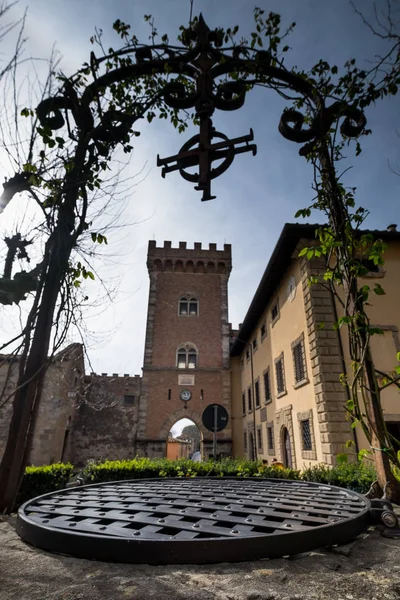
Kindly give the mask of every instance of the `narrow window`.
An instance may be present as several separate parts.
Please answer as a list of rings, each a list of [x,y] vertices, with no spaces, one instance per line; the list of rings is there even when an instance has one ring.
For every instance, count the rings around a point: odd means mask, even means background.
[[[178,368],[186,368],[186,351],[182,349],[178,351],[177,360],[177,364]]]
[[[205,390],[201,389],[200,396],[200,400],[203,401],[204,401],[204,391]]]
[[[247,432],[244,432],[244,450],[247,451]]]
[[[272,322],[276,321],[279,317],[279,305],[278,300],[273,306],[271,310],[271,316]]]
[[[248,388],[248,410],[251,411],[252,409],[252,399],[251,388]]]
[[[171,400],[171,389],[168,389],[168,400]]]
[[[304,340],[302,336],[292,344],[292,349],[294,372],[295,384],[301,383],[307,379],[306,366],[304,344]]]
[[[246,412],[246,397],[244,392],[242,395],[242,409],[244,415]]]
[[[188,302],[187,298],[184,297],[180,299],[179,304],[179,315],[184,316],[186,316],[188,313]]]
[[[262,440],[262,432],[261,428],[258,428],[257,431],[257,447],[259,452],[262,452],[263,447]]]
[[[250,351],[248,348],[246,351],[246,360],[249,361],[250,359]]]
[[[192,368],[190,369],[196,368],[197,364],[197,353],[194,349],[190,349],[188,353],[188,368]]]
[[[270,375],[269,368],[264,374],[264,387],[265,401],[266,403],[271,401],[271,392]]]
[[[254,338],[252,343],[253,351],[254,352],[256,351],[258,347],[257,338]]]
[[[267,426],[267,438],[268,450],[269,452],[273,452],[274,450],[274,445],[273,426],[271,425],[269,426]]]
[[[261,340],[263,340],[265,338],[266,334],[266,325],[264,322],[261,326],[261,331],[260,329],[261,336]]]
[[[198,300],[195,298],[190,298],[189,305],[189,315],[194,316],[198,314]]]
[[[301,430],[303,446],[303,450],[306,451],[312,451],[312,442],[310,425],[310,421],[311,420],[307,419],[301,421]]]
[[[258,407],[260,406],[260,396],[259,387],[259,383],[258,379],[255,383],[255,406]]]
[[[285,382],[284,363],[283,358],[283,354],[280,358],[275,361],[276,378],[277,388],[277,393],[280,394],[285,392],[286,391]]]
[[[124,395],[124,405],[135,405],[135,395]]]

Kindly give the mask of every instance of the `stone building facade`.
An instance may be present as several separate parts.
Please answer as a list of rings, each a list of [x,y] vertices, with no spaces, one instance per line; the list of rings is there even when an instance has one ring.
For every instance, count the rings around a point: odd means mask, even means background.
[[[318,463],[335,464],[337,454],[345,451],[346,442],[353,441],[356,449],[368,447],[362,431],[351,429],[344,408],[348,399],[346,389],[339,381],[341,372],[347,375],[351,373],[346,328],[337,331],[332,327],[340,315],[340,305],[326,286],[308,284],[309,277],[323,273],[325,269],[322,259],[307,259],[298,255],[301,248],[315,243],[315,226],[286,224],[283,230],[231,350],[232,388],[232,414],[237,423],[241,420],[241,429],[236,425],[234,436],[234,449],[237,454],[269,461],[276,460],[295,469]],[[374,336],[371,340],[371,348],[375,364],[383,371],[391,371],[395,366],[399,343],[400,314],[398,308],[400,281],[398,275],[400,260],[400,233],[393,230],[369,233],[382,240],[387,244],[384,269],[373,265],[359,285],[369,284],[372,290],[377,279],[387,292],[385,296],[371,296],[369,309],[370,320],[384,331],[384,336]],[[383,392],[383,407],[389,430],[400,440],[400,407],[397,388],[392,387]]]
[[[79,344],[72,344],[53,358],[49,365],[31,446],[30,463],[41,464],[69,460],[79,467],[89,460],[132,458],[137,455],[156,457],[166,456],[168,434],[175,423],[182,418],[191,419],[200,430],[203,457],[212,453],[212,435],[203,427],[201,416],[207,405],[215,403],[223,405],[229,413],[229,424],[218,436],[218,454],[278,461],[295,468],[320,462],[332,464],[349,439],[353,439],[357,448],[367,447],[361,432],[351,430],[343,408],[347,400],[345,389],[339,382],[339,375],[349,371],[348,347],[344,331],[333,330],[341,308],[326,288],[318,285],[308,286],[308,278],[323,271],[323,262],[298,257],[300,249],[315,239],[315,226],[286,224],[282,232],[244,319],[238,330],[233,330],[228,321],[228,281],[232,266],[231,247],[226,244],[222,250],[211,244],[205,249],[199,242],[189,249],[184,241],[174,248],[169,241],[158,247],[154,241],[149,242],[147,261],[150,282],[143,375],[85,374],[83,347]],[[400,232],[392,231],[371,232],[387,244],[384,269],[374,267],[365,277],[370,285],[379,279],[388,294],[374,298],[369,310],[371,322],[383,330],[385,335],[373,337],[371,345],[377,367],[382,370],[392,370],[400,348],[398,299],[400,295]],[[0,458],[6,442],[19,359],[2,356],[0,362]],[[397,390],[389,387],[383,395],[385,417],[391,432],[400,439],[400,409]]]

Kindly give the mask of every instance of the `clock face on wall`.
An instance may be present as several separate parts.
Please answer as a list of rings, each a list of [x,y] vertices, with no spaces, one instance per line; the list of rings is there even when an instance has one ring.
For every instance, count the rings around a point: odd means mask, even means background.
[[[192,397],[192,392],[191,394],[190,390],[185,389],[180,392],[180,399],[185,402],[189,401]]]

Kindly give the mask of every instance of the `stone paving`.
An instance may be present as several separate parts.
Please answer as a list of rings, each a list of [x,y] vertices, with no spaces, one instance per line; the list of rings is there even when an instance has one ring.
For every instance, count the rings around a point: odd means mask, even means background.
[[[227,564],[170,566],[127,565],[81,560],[61,555],[55,555],[32,548],[20,540],[15,531],[15,516],[0,518],[0,600],[193,600],[400,600],[400,538],[388,539],[381,536],[379,532],[371,529],[350,544],[332,549],[324,549],[287,559],[267,560]]]

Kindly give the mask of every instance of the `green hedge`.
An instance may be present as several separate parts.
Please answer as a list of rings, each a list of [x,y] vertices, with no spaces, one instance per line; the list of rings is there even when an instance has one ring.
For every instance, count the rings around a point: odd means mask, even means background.
[[[365,494],[376,478],[375,469],[368,463],[346,463],[333,467],[322,464],[307,468],[302,472],[295,470],[263,465],[260,461],[249,461],[241,459],[224,459],[220,461],[211,460],[200,463],[183,459],[175,461],[164,459],[135,458],[131,460],[95,462],[91,460],[78,475],[84,484],[142,478],[167,477],[192,477],[223,476],[278,478],[310,481],[343,487]],[[33,497],[65,487],[73,472],[73,465],[59,463],[48,466],[27,468],[18,498],[18,505]]]
[[[376,479],[376,473],[374,468],[371,463],[363,462],[357,462],[355,463],[345,463],[332,467],[322,464],[307,468],[302,473],[302,480],[328,484],[350,489],[357,492],[365,494]]]
[[[251,461],[235,459],[225,459],[218,461],[195,462],[185,459],[181,459],[174,461],[162,459],[136,458],[131,460],[115,461],[105,461],[97,464],[91,460],[78,476],[86,483],[94,483],[119,480],[142,478],[167,477],[198,477],[210,476],[275,477],[289,479],[300,479],[300,472],[295,470],[263,466],[261,461]]]
[[[67,484],[73,472],[73,465],[69,463],[55,463],[51,465],[38,467],[32,466],[26,468],[25,473],[17,499],[16,505],[19,506],[31,498],[48,493],[55,490],[64,488]]]

